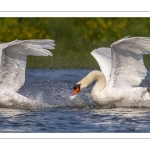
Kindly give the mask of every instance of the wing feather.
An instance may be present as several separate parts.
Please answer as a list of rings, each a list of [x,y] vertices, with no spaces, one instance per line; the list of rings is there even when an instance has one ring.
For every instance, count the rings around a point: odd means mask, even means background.
[[[110,78],[111,70],[111,49],[109,48],[101,47],[103,48],[99,48],[92,51],[91,54],[96,60],[99,65],[102,72],[105,76],[106,80],[106,82],[109,82]]]
[[[140,85],[143,81],[144,80],[146,75],[147,75],[147,70],[144,64],[143,59],[143,55],[148,54],[150,54],[150,38],[146,37],[132,37],[130,38],[126,37],[112,44],[111,48],[112,58],[111,78],[111,85],[114,87],[119,87],[121,86],[123,88],[136,87]]]
[[[27,56],[29,55],[38,56],[48,56],[48,55],[52,56],[52,53],[45,49],[54,49],[54,47],[55,45],[53,40],[26,40],[22,41],[18,40],[17,40],[8,43],[0,44],[0,56],[1,60],[0,65],[0,84],[4,86],[4,85],[10,88],[15,91],[18,91],[25,81],[25,73]]]

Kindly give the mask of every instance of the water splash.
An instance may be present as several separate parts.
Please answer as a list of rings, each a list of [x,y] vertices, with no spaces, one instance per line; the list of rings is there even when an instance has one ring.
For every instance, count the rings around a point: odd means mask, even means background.
[[[73,87],[76,83],[78,81],[92,70],[44,70],[38,69],[36,70],[27,70],[26,73],[26,81],[24,85],[21,89],[19,93],[22,95],[26,96],[30,101],[26,103],[20,103],[19,100],[17,101],[12,100],[5,103],[1,100],[0,103],[0,108],[29,109],[41,109],[49,107],[75,107],[96,108],[105,108],[126,107],[130,108],[135,107],[150,107],[150,102],[148,101],[134,101],[134,103],[130,101],[126,101],[119,103],[118,102],[116,106],[112,105],[106,107],[102,107],[93,102],[92,98],[90,92],[91,94],[92,85],[83,91],[72,97],[71,95],[73,88]]]

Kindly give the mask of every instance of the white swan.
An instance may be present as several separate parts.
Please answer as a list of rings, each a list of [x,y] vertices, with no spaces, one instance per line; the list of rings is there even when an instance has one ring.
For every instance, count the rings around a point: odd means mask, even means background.
[[[6,106],[12,105],[12,101],[23,102],[29,101],[29,99],[22,95],[16,92],[24,85],[25,80],[25,76],[26,60],[28,55],[41,56],[48,56],[48,55],[52,56],[52,53],[45,49],[54,49],[54,47],[55,45],[53,40],[46,39],[44,40],[26,40],[20,41],[22,40],[16,40],[8,43],[4,43],[0,44],[0,105],[8,105]]]
[[[91,95],[94,101],[100,105],[102,106],[111,105],[119,105],[119,103],[125,102],[125,101],[134,103],[138,101],[145,100],[150,100],[149,90],[150,92],[150,90],[147,85],[143,86],[142,82],[143,83],[147,74],[147,70],[144,65],[143,60],[143,55],[148,54],[150,54],[150,38],[148,37],[126,37],[119,40],[111,45],[111,48],[99,48],[92,51],[91,53],[98,63],[101,69],[101,73],[100,71],[93,71],[91,72],[74,86],[74,91],[72,92],[72,96],[73,96],[83,89],[90,85],[93,81],[97,81],[96,82],[92,90]]]

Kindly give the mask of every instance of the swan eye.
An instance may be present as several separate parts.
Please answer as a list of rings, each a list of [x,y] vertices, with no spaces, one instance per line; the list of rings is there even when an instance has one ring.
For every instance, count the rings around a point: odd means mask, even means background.
[[[80,85],[82,84],[78,84],[74,86],[74,90],[78,88],[80,89]]]
[[[80,91],[80,84],[78,84],[74,86],[74,89],[72,93],[72,96],[76,94]]]

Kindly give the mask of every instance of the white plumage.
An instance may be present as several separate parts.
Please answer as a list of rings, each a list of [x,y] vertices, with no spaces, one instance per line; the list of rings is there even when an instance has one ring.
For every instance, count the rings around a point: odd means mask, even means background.
[[[92,94],[93,100],[101,105],[107,105],[105,104],[115,103],[123,101],[128,101],[132,102],[140,100],[150,100],[150,96],[148,91],[147,90],[147,85],[143,86],[143,82],[145,82],[145,78],[147,74],[147,70],[144,64],[143,59],[143,55],[150,54],[150,38],[148,37],[126,37],[119,40],[111,45],[111,48],[101,48],[93,50],[91,53],[98,63],[100,67],[101,71],[94,71],[90,73],[87,76],[77,83],[81,87],[80,91],[81,90],[86,87],[92,82],[96,79],[96,83],[92,90]]]
[[[27,98],[17,93],[16,92],[24,85],[25,79],[25,73],[27,56],[29,55],[38,56],[52,56],[52,53],[45,49],[54,49],[54,47],[55,45],[53,40],[46,39],[44,40],[26,40],[20,41],[22,40],[16,40],[8,43],[4,43],[0,44],[0,103],[4,101],[13,100],[21,100],[25,101],[28,100]]]
[[[110,80],[111,70],[111,50],[112,49],[108,48],[102,47],[104,48],[99,48],[92,51],[91,54],[91,55],[95,58],[99,65],[101,70],[105,76],[107,82],[111,81]]]

